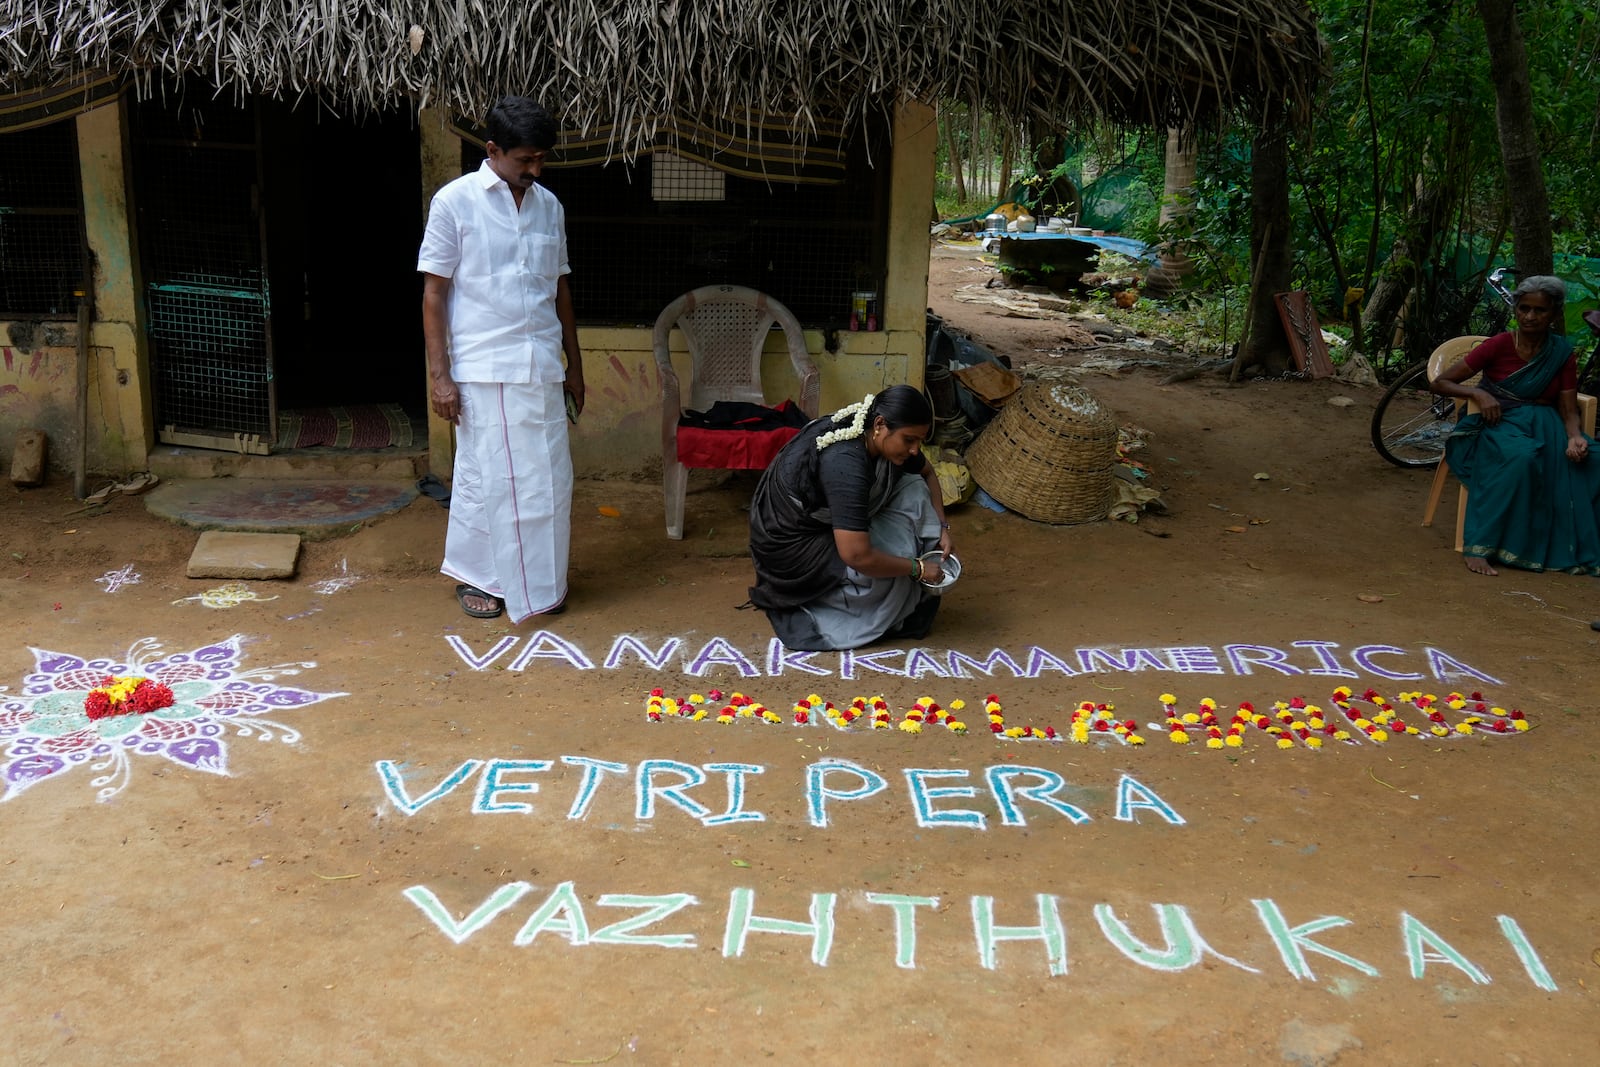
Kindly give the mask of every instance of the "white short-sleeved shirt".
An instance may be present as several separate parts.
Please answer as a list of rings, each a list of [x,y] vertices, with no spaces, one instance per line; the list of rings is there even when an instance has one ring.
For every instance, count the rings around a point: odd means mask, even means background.
[[[563,208],[554,195],[536,183],[525,192],[519,211],[509,187],[485,161],[479,170],[451,181],[434,195],[419,253],[418,270],[451,279],[447,308],[452,378],[458,382],[548,383],[564,381],[562,331],[555,304],[558,277],[569,272]]]

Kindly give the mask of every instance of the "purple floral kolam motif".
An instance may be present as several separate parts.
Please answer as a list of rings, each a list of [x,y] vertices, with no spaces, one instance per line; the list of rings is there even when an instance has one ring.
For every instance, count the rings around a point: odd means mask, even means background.
[[[317,666],[310,661],[244,670],[241,634],[226,640],[191,651],[165,655],[155,638],[137,640],[122,659],[89,659],[33,647],[35,665],[15,697],[0,686],[0,803],[13,799],[44,780],[61,778],[82,765],[95,774],[88,782],[101,802],[118,794],[130,784],[134,759],[141,757],[163,758],[184,768],[224,776],[229,775],[229,737],[297,743],[299,732],[268,717],[269,713],[306,706],[348,694],[315,692],[278,683],[280,678]],[[147,678],[171,688],[173,704],[151,711],[90,719],[84,700],[108,678]]]

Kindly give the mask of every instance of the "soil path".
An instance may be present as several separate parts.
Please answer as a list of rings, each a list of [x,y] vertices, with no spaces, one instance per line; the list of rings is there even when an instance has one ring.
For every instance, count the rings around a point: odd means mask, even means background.
[[[12,791],[0,807],[0,883],[8,908],[8,962],[0,979],[0,1058],[15,1063],[252,1062],[819,1063],[1594,1063],[1600,859],[1581,818],[1599,793],[1593,581],[1557,575],[1470,576],[1450,549],[1450,508],[1434,530],[1418,526],[1429,475],[1386,467],[1365,438],[1374,392],[1331,383],[1160,384],[1161,370],[1134,369],[1079,378],[1123,421],[1152,431],[1145,457],[1170,511],[1131,523],[1052,528],[968,505],[952,518],[965,569],[924,648],[783,658],[761,616],[745,611],[744,478],[690,495],[687,540],[667,542],[653,483],[582,483],[576,500],[572,606],[543,627],[464,619],[436,570],[446,514],[429,500],[343,539],[307,546],[296,581],[252,584],[244,601],[183,577],[194,534],[150,519],[133,499],[77,514],[60,488],[0,494],[0,609],[11,639],[0,646],[0,761]],[[1284,748],[1252,725],[1238,748],[1169,741],[1160,696],[1174,694],[1179,713],[1304,699],[1352,731],[1332,697],[1336,688],[1462,695],[1524,714],[1531,731],[1456,733],[1474,707],[1442,710],[1452,735],[1432,739],[1426,712],[1398,709],[1424,735]],[[898,718],[919,697],[965,702],[970,732],[645,720],[652,687],[674,697],[739,690],[789,718],[796,699],[883,695]],[[934,309],[1022,366],[1066,367],[1061,325],[953,298],[989,274],[970,253],[938,250],[931,261]],[[103,672],[168,676],[194,713],[159,725],[80,718],[83,680]],[[992,692],[1007,724],[1067,729],[1080,701],[1112,703],[1149,743],[996,740],[980,707]]]

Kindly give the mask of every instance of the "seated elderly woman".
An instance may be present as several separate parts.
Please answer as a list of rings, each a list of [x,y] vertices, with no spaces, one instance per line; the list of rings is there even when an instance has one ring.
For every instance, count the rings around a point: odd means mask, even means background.
[[[1576,387],[1576,366],[1571,343],[1552,328],[1559,321],[1565,298],[1565,283],[1551,276],[1529,276],[1513,293],[1516,328],[1486,340],[1433,380],[1434,393],[1473,401],[1479,410],[1462,418],[1446,444],[1446,460],[1469,492],[1462,534],[1466,567],[1477,574],[1496,575],[1491,561],[1535,571],[1551,570],[1600,575],[1600,461],[1589,457],[1594,443],[1580,428]],[[1475,387],[1462,384],[1480,371],[1482,378]]]
[[[758,483],[750,509],[750,546],[757,576],[750,600],[765,612],[782,644],[794,650],[854,649],[885,637],[919,639],[929,632],[940,598],[928,588],[942,579],[942,561],[952,548],[937,478],[920,451],[932,427],[932,410],[926,398],[914,387],[898,385],[814,421],[784,447]]]

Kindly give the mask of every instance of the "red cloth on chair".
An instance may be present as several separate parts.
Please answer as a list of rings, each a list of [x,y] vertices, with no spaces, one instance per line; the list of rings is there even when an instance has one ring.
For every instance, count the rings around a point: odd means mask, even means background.
[[[800,432],[791,426],[762,431],[699,428],[679,426],[677,436],[678,459],[688,468],[765,469],[786,443]]]
[[[783,446],[803,429],[804,418],[790,400],[785,400],[777,409],[763,408],[756,405],[714,405],[709,419],[717,425],[702,425],[708,418],[706,413],[690,412],[680,420],[676,433],[678,459],[685,467],[762,470],[769,466]],[[743,408],[734,419],[730,422],[725,413],[736,407]]]

